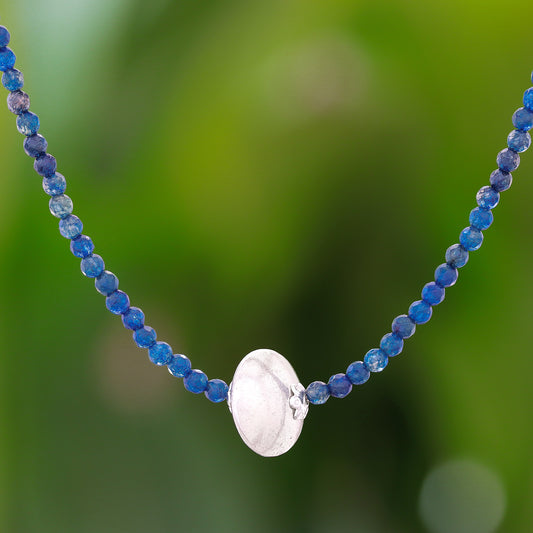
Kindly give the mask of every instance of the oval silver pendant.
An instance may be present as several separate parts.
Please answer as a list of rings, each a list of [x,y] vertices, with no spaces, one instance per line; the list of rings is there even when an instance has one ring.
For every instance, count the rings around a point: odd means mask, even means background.
[[[278,456],[289,450],[296,442],[301,432],[308,405],[304,387],[299,382],[296,374],[289,362],[277,352],[267,349],[259,349],[250,353],[241,361],[236,370],[228,393],[228,404],[238,431],[245,443],[255,452],[266,457]]]

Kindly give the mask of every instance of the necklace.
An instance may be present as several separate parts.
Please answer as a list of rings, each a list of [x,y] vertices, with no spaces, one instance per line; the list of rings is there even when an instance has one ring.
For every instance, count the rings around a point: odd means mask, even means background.
[[[172,375],[182,379],[186,390],[196,394],[203,394],[214,403],[228,402],[239,434],[251,449],[263,456],[277,456],[289,450],[299,437],[309,406],[324,404],[330,396],[343,399],[351,392],[352,387],[364,384],[372,374],[384,371],[389,360],[403,350],[404,341],[415,333],[416,326],[430,321],[433,307],[444,301],[445,289],[456,283],[459,269],[466,265],[470,252],[481,248],[484,232],[493,222],[492,210],[499,202],[501,193],[511,186],[512,172],[519,167],[521,153],[529,148],[531,141],[529,131],[533,126],[533,87],[525,91],[523,106],[514,113],[512,120],[515,128],[508,136],[507,147],[497,155],[497,168],[490,176],[490,184],[481,188],[476,195],[477,205],[470,213],[470,225],[461,232],[459,242],[446,249],[445,262],[437,267],[434,280],[424,286],[420,299],[411,304],[407,313],[393,319],[391,330],[381,340],[379,346],[368,351],[362,360],[351,363],[344,373],[335,374],[326,382],[316,381],[304,388],[289,362],[276,351],[262,349],[251,352],[238,365],[230,386],[220,379],[208,379],[204,372],[192,368],[190,360],[184,355],[174,353],[169,344],[158,340],[155,330],[146,324],[143,310],[130,305],[128,294],[120,290],[117,276],[106,269],[102,258],[94,252],[93,241],[83,233],[83,223],[73,212],[73,201],[65,194],[66,180],[57,170],[56,159],[47,152],[47,140],[38,133],[40,125],[38,116],[31,112],[29,96],[23,91],[24,81],[22,73],[15,68],[15,54],[7,47],[11,36],[6,28],[0,26],[0,69],[3,73],[2,83],[8,91],[8,109],[17,116],[17,128],[24,136],[24,150],[34,161],[34,168],[43,178],[43,188],[50,197],[50,212],[59,219],[60,234],[69,240],[72,253],[81,260],[81,270],[84,275],[95,280],[95,287],[106,299],[106,305],[110,312],[121,317],[125,327],[133,332],[134,341],[141,348],[147,349],[150,360],[158,366],[166,366]]]

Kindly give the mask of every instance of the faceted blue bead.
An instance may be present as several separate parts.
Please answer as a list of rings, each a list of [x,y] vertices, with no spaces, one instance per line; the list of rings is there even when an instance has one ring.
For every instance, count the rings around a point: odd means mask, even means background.
[[[502,192],[510,188],[512,181],[512,175],[510,172],[502,171],[501,169],[497,169],[491,173],[490,178],[491,187],[498,192]]]
[[[466,265],[468,261],[469,257],[468,251],[463,248],[461,244],[455,244],[451,246],[446,250],[445,257],[447,264],[455,268],[460,268]]]
[[[141,328],[134,331],[133,336],[134,340],[139,348],[148,348],[153,345],[156,341],[157,334],[155,330],[149,326],[145,326]]]
[[[168,369],[171,375],[182,378],[188,375],[191,371],[191,363],[189,359],[184,355],[178,354],[180,355],[174,355],[172,359],[168,364]]]
[[[203,392],[207,389],[208,379],[205,373],[200,370],[193,369],[188,375],[184,377],[184,385],[187,390],[195,394],[199,394]]]
[[[94,245],[92,241],[88,236],[84,235],[80,235],[71,241],[70,246],[71,251],[75,257],[83,258],[91,255],[94,249]]]
[[[54,196],[50,199],[49,207],[51,214],[58,218],[64,218],[72,213],[73,209],[73,203],[70,197],[64,194],[60,195]]]
[[[39,119],[37,115],[31,112],[27,111],[17,116],[16,122],[18,131],[22,134],[28,136],[36,134],[38,132],[40,125]]]
[[[413,302],[409,308],[408,315],[416,324],[420,324],[427,323],[430,319],[432,315],[432,308],[426,301],[421,300],[419,301]]]
[[[509,148],[514,151],[520,153],[524,152],[530,147],[531,143],[531,137],[529,133],[524,131],[517,130],[513,130],[509,135],[507,140]]]
[[[119,281],[116,275],[109,271],[104,271],[95,281],[95,287],[98,292],[103,295],[108,296],[117,290],[119,285]]]
[[[10,48],[6,47],[0,47],[0,71],[5,71],[11,69],[14,65],[16,61],[16,56]]]
[[[24,139],[24,149],[27,155],[34,158],[38,157],[40,155],[45,153],[47,148],[48,144],[46,140],[42,135],[38,134],[34,134]]]
[[[499,201],[500,197],[499,193],[489,186],[484,186],[477,192],[476,199],[479,206],[484,209],[492,209],[497,206]]]
[[[483,233],[476,227],[471,226],[466,228],[461,232],[460,237],[460,241],[464,248],[470,251],[474,251],[479,249],[483,241]]]
[[[516,128],[522,131],[527,131],[533,128],[533,112],[523,107],[514,112],[512,119],[513,124]]]
[[[2,83],[5,88],[10,91],[16,91],[20,89],[24,86],[24,78],[23,73],[16,69],[9,69],[4,72],[2,76]]]
[[[484,230],[488,229],[491,225],[493,221],[493,213],[489,210],[478,207],[471,211],[469,219],[471,226],[480,230]]]
[[[53,176],[43,178],[42,186],[45,193],[51,196],[56,196],[60,195],[64,193],[66,189],[66,180],[62,174],[56,172]]]
[[[80,235],[81,235],[83,228],[83,223],[77,216],[73,215],[69,215],[59,221],[59,228],[60,234],[64,237],[68,239],[74,239]]]
[[[351,392],[352,388],[352,384],[350,380],[343,373],[339,373],[330,377],[328,384],[329,391],[331,396],[338,398],[343,398]]]
[[[403,339],[411,337],[415,333],[416,327],[415,323],[406,315],[400,315],[395,318],[392,323],[392,332]]]
[[[364,364],[367,369],[371,372],[380,372],[384,370],[388,363],[388,358],[386,354],[382,350],[378,349],[372,349],[367,352],[364,358]]]
[[[9,93],[7,100],[7,104],[9,111],[16,115],[20,115],[28,111],[30,107],[30,99],[28,95],[24,92],[20,90]]]
[[[84,275],[90,278],[96,278],[101,275],[104,270],[105,265],[103,260],[100,255],[95,254],[86,257],[81,260],[81,270]]]
[[[442,287],[449,287],[455,284],[457,280],[458,276],[458,271],[454,268],[447,264],[441,264],[436,268],[435,273],[435,279],[436,283]]]
[[[144,325],[145,316],[143,312],[140,308],[134,307],[130,307],[122,316],[123,323],[126,328],[134,331],[143,327]]]
[[[54,175],[57,169],[57,163],[55,157],[49,154],[43,154],[35,159],[34,164],[34,168],[36,172],[40,175],[44,177],[50,177]]]
[[[445,296],[445,289],[441,286],[434,282],[430,282],[425,285],[423,289],[421,294],[424,301],[433,306],[437,305],[443,301]]]
[[[217,379],[213,379],[208,381],[207,387],[205,391],[205,396],[211,401],[215,403],[219,403],[224,401],[227,399],[228,391],[228,386],[223,380]]]
[[[163,366],[168,364],[173,358],[173,353],[172,349],[168,343],[164,342],[158,341],[149,348],[149,357],[151,362],[159,366]]]
[[[381,338],[380,345],[380,349],[389,357],[393,357],[401,353],[403,349],[404,343],[402,338],[397,335],[393,333],[388,333]]]
[[[8,45],[10,41],[10,34],[6,27],[4,26],[0,26],[0,47],[4,47]]]
[[[306,395],[310,403],[314,405],[321,405],[325,403],[329,399],[330,395],[328,385],[321,381],[315,381],[308,386],[306,390]]]
[[[120,290],[115,291],[106,297],[106,306],[108,310],[114,314],[118,315],[124,313],[128,310],[130,302],[128,295],[124,292]]]
[[[512,150],[507,148],[501,151],[500,151],[497,157],[497,161],[498,167],[502,170],[507,172],[511,172],[517,169],[520,163],[520,158],[519,154]]]
[[[370,376],[370,371],[366,367],[362,361],[357,361],[350,364],[347,369],[346,375],[350,381],[353,385],[361,385],[365,383],[369,380]]]
[[[525,91],[523,99],[524,107],[526,107],[528,110],[533,111],[533,86]]]

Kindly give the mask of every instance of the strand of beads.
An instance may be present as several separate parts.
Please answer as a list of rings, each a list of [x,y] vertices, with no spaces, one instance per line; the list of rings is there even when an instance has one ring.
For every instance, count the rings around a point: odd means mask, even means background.
[[[116,275],[106,269],[102,257],[94,253],[94,245],[89,236],[82,234],[83,223],[73,212],[73,203],[70,197],[65,194],[66,182],[64,176],[57,171],[57,165],[55,157],[47,153],[47,140],[39,134],[40,122],[38,116],[30,111],[30,98],[22,89],[24,85],[23,73],[14,68],[16,57],[12,50],[7,46],[10,41],[10,33],[4,26],[0,26],[0,69],[3,73],[2,84],[10,92],[7,98],[8,109],[17,116],[16,122],[19,132],[24,135],[24,151],[34,159],[34,169],[43,179],[43,189],[50,197],[49,207],[52,214],[59,219],[59,230],[61,235],[70,240],[70,248],[73,255],[81,259],[81,270],[84,275],[95,280],[95,289],[106,297],[106,306],[111,313],[121,316],[124,326],[133,332],[134,342],[141,348],[147,349],[150,360],[158,366],[167,366],[170,373],[174,376],[182,378],[185,387],[188,391],[198,394],[204,392],[206,397],[213,402],[218,403],[227,399],[228,387],[224,381],[217,379],[208,380],[206,374],[200,370],[192,369],[190,360],[184,355],[174,354],[170,345],[165,342],[157,341],[156,331],[145,324],[143,311],[136,307],[131,307],[128,294],[118,289],[119,281]]]
[[[345,372],[331,376],[327,384],[321,381],[312,382],[306,389],[306,395],[310,403],[317,405],[325,403],[329,397],[343,398],[350,393],[354,385],[362,385],[369,380],[371,373],[382,372],[387,365],[389,358],[396,356],[403,350],[404,339],[411,337],[415,332],[417,325],[427,323],[432,315],[432,308],[442,302],[445,296],[445,289],[455,284],[458,278],[458,269],[466,265],[469,257],[469,252],[477,250],[481,247],[483,240],[483,231],[489,228],[493,220],[492,210],[499,203],[500,193],[508,189],[512,182],[512,172],[518,168],[520,161],[520,154],[529,148],[531,141],[529,130],[533,128],[533,86],[525,91],[523,101],[524,105],[513,114],[512,121],[515,128],[507,138],[507,148],[498,153],[497,160],[498,167],[490,176],[490,185],[481,188],[476,196],[478,206],[471,211],[469,219],[470,225],[461,232],[458,244],[451,245],[446,251],[445,262],[437,267],[433,281],[425,285],[422,290],[422,299],[412,303],[407,314],[396,317],[392,323],[392,331],[381,338],[380,347],[369,350],[362,361],[357,361],[350,364]]]

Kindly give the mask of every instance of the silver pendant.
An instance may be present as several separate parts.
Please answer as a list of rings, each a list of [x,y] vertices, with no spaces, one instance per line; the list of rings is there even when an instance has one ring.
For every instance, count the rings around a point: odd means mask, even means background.
[[[299,382],[296,374],[289,362],[281,355],[273,350],[259,349],[248,354],[238,365],[229,389],[228,405],[241,438],[255,452],[266,457],[274,457],[283,454],[295,444],[302,430],[303,422],[308,410],[308,402],[304,388]]]

